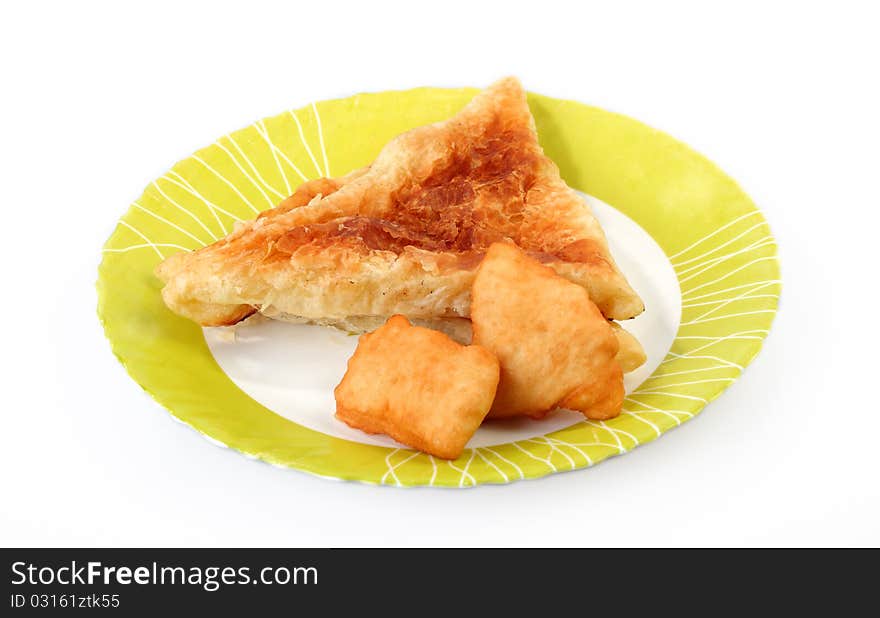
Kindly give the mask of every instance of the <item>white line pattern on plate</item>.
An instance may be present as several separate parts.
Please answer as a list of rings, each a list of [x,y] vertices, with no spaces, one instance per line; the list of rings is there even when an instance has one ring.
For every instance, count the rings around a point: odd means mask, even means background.
[[[385,457],[385,461],[388,471],[381,477],[381,483],[385,483],[388,476],[391,475],[397,485],[400,486],[400,483],[396,476],[395,471],[395,466],[393,466],[390,460],[397,453],[401,451],[401,448],[396,448],[392,451]]]
[[[693,352],[697,351],[707,346],[701,346],[700,348],[696,348],[687,352],[688,353],[681,354],[670,352],[666,353],[673,358],[667,358],[659,363],[661,365],[673,362],[679,359],[704,360],[714,360],[726,367],[736,369],[741,371],[744,369],[743,366],[723,358],[717,356],[707,355],[693,355]],[[713,343],[707,345],[712,345],[718,338],[713,338]],[[671,374],[663,374],[667,375]]]
[[[767,283],[748,291],[742,293],[719,304],[711,309],[705,311],[692,320],[701,320],[709,316],[732,303],[738,301],[765,297],[778,299],[779,295],[777,294],[773,294],[755,295],[754,292],[762,289],[772,284]]]
[[[480,448],[476,448],[474,449],[477,454],[483,461],[497,472],[504,480],[504,482],[509,482],[509,476],[498,467],[488,458],[482,453]]]
[[[547,436],[541,436],[545,439],[542,441],[535,438],[529,439],[524,441],[540,444],[545,444],[549,446],[551,450],[550,459],[552,459],[552,454],[556,452],[560,453],[565,459],[569,461],[572,470],[576,467],[574,460],[563,451],[556,446]]]
[[[462,475],[462,478],[466,477],[470,480],[472,485],[476,485],[476,481],[467,471],[462,469],[458,467],[450,460],[446,460],[446,463],[454,470]],[[459,488],[464,486],[460,481]]]
[[[725,255],[715,259],[712,263],[702,267],[698,266],[694,268],[701,268],[688,276],[682,277],[685,273],[679,273],[679,283],[683,284],[695,278],[712,269],[720,266],[729,260],[738,256],[770,246],[776,246],[775,240],[769,240]],[[693,268],[686,272],[693,272]]]
[[[690,294],[700,289],[713,285],[738,273],[739,272],[756,264],[768,261],[778,261],[778,257],[774,256],[767,256],[758,258],[747,263],[713,280],[686,290],[682,289],[682,300],[686,299]]]
[[[303,181],[308,181],[308,178],[287,156],[271,139],[267,128],[262,124],[262,131],[258,130],[261,136],[267,143],[272,151],[274,157],[279,170],[284,178],[288,196],[293,192],[290,185],[287,180],[279,161],[277,157],[280,155],[285,162],[300,176]]]
[[[242,158],[248,165],[260,182],[270,191],[275,194],[277,199],[283,199],[288,197],[277,190],[269,183],[265,180],[251,160],[243,150],[235,139],[231,134],[227,134],[226,137],[235,148]]]
[[[519,475],[521,480],[525,478],[523,470],[515,463],[505,457],[496,451],[489,447],[483,447],[483,449],[493,454],[500,459],[515,469]]]
[[[680,327],[695,325],[719,320],[758,314],[766,314],[768,313],[773,314],[777,313],[775,309],[759,309],[761,310],[748,311],[722,315],[713,317],[696,319],[680,323]]]
[[[119,224],[125,227],[133,232],[146,242],[148,245],[152,246],[160,258],[160,259],[164,259],[164,255],[153,241],[152,241],[143,233],[132,225],[127,222],[123,219],[119,219]]]
[[[618,434],[622,434],[623,435],[633,442],[633,447],[637,446],[640,442],[635,436],[627,431],[610,425],[604,421],[598,421],[598,422],[588,419],[587,418],[584,422],[589,425],[596,427],[597,426],[607,431],[613,435],[622,448],[623,446]],[[623,450],[628,450],[625,446]]]
[[[301,141],[306,151],[313,163],[317,172],[318,177],[322,176],[323,173],[304,135],[304,132],[301,124],[294,110],[289,110],[289,113],[292,117],[297,127]]]
[[[715,236],[738,222],[754,215],[759,214],[759,211],[755,210],[738,217],[707,235],[696,241],[687,247],[669,257],[670,261],[674,260],[690,250]]]
[[[706,371],[729,370],[739,370],[735,367],[726,364],[724,365],[718,365],[706,367],[702,367],[689,370],[677,371],[674,372],[654,374],[648,377],[645,381],[656,380],[679,375],[687,375]]]
[[[289,181],[278,157],[278,149],[269,136],[264,121],[260,120],[254,125],[258,133],[266,143],[269,148],[278,171],[285,185],[285,191],[288,196],[291,195],[292,191]],[[306,180],[304,175],[302,180]],[[295,171],[299,172],[297,167]]]
[[[661,436],[662,432],[658,426],[652,422],[644,418],[639,415],[638,411],[628,410],[624,408],[621,413],[625,415],[629,416],[649,426],[653,429],[656,434],[656,438]]]
[[[191,195],[201,200],[211,213],[215,219],[221,231],[222,236],[228,233],[224,225],[218,216],[217,211],[208,204],[207,201],[201,198],[191,189],[175,179],[170,177],[170,174],[177,174],[171,170],[164,176],[160,177],[160,179],[172,184],[182,189]]]
[[[529,457],[545,464],[554,472],[558,471],[556,467],[549,459],[545,459],[537,456],[525,449],[516,442],[510,443],[516,448],[527,455]]]
[[[162,178],[182,188],[200,200],[210,209],[215,212],[215,217],[217,217],[216,212],[219,212],[236,221],[242,221],[241,217],[219,206],[200,193],[189,181],[173,170],[168,171],[168,176],[175,176],[172,178],[167,176]],[[217,220],[225,232],[227,230],[218,217]]]
[[[696,257],[676,263],[673,263],[673,267],[677,268],[701,259],[706,257],[733,243],[758,228],[767,225],[768,222],[764,221],[749,228],[735,237],[716,247]]]
[[[560,445],[565,446],[579,453],[584,459],[587,466],[591,466],[595,463],[590,455],[580,447],[583,444],[577,444],[556,438],[548,438],[550,442]],[[577,467],[573,461],[571,469],[573,470]],[[619,448],[619,452],[623,452],[621,445]],[[596,444],[590,444],[593,446]]]
[[[438,467],[435,459],[433,455],[428,455],[429,458],[432,465],[432,473],[431,477],[429,481],[429,486],[433,486],[435,482],[438,471]]]
[[[139,204],[138,202],[133,202],[131,205],[155,218],[194,240],[201,246],[208,244],[207,242],[197,237],[191,233],[172,222],[164,218]]]
[[[779,298],[779,294],[753,294],[749,293],[749,295],[742,295],[732,298],[725,298],[697,303],[684,304],[680,307],[684,310],[704,306],[709,306],[721,304],[723,306],[737,301],[766,298],[775,299]]]
[[[256,214],[260,212],[237,187],[233,182],[220,173],[212,166],[206,162],[200,157],[197,155],[193,155],[193,159],[197,161],[233,190],[250,209]]]
[[[707,400],[703,398],[685,394],[665,391],[657,390],[646,391],[638,390],[632,393],[634,396],[639,395],[669,396],[682,398],[700,402],[704,404],[708,404]]]
[[[394,465],[389,471],[394,476],[397,486],[402,486],[395,472],[402,466],[407,463],[411,460],[421,455],[421,452],[416,451],[401,461]],[[398,452],[404,450],[399,448],[394,451]],[[385,477],[383,477],[383,484]],[[386,457],[386,463],[388,460]],[[386,475],[388,474],[386,471]]]
[[[177,208],[191,217],[212,239],[217,240],[218,236],[208,228],[202,220],[196,215],[171,198],[159,187],[158,183],[154,180],[151,184],[162,196],[167,201]]]
[[[269,208],[273,208],[276,204],[269,196],[264,189],[244,168],[232,152],[218,140],[215,144],[225,152],[231,160],[242,173],[260,193],[263,196],[267,203]]]
[[[476,481],[469,473],[470,466],[474,459],[475,455],[475,449],[470,449],[471,451],[470,455],[467,461],[463,470],[462,475],[459,482],[459,487],[464,487],[465,475],[467,475],[471,480],[473,485],[476,485]]]
[[[327,153],[325,146],[322,124],[320,116],[314,101],[311,105],[315,118],[318,131],[319,141],[324,163],[326,177],[331,177],[331,175]]]
[[[743,288],[753,288],[765,284],[781,284],[781,280],[777,279],[767,280],[757,281],[746,284],[735,286],[696,296],[690,298],[690,300],[699,300],[710,297],[728,293]],[[719,300],[727,300],[726,297]],[[682,308],[686,307],[683,303]]]
[[[680,414],[687,415],[690,419],[695,415],[689,411],[670,409],[662,409],[652,405],[639,401],[628,399],[627,401],[640,405],[648,409],[647,412],[654,412],[663,414],[675,420],[677,424],[681,425],[681,421],[674,414]]]
[[[102,253],[125,253],[134,250],[144,248],[153,248],[158,251],[157,247],[174,248],[188,250],[184,247],[171,243],[143,243],[128,246],[123,248],[106,248],[102,249]],[[164,258],[160,252],[159,256]]]
[[[769,331],[765,329],[753,329],[729,334],[729,335],[718,336],[692,335],[690,336],[680,335],[676,337],[676,341],[683,340],[710,340],[714,343],[720,342],[729,339],[749,339],[762,340],[765,338],[756,335],[753,333],[762,333],[766,335]]]

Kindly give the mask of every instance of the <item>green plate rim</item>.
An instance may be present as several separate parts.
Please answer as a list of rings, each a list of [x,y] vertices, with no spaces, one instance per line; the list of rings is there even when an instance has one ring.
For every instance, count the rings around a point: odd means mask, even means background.
[[[672,261],[682,289],[682,322],[669,354],[654,373],[628,398],[623,416],[604,423],[585,421],[534,439],[468,450],[451,463],[406,449],[394,449],[351,442],[302,427],[266,409],[237,388],[213,360],[199,327],[170,313],[158,298],[159,284],[151,272],[162,254],[207,243],[227,229],[234,218],[245,218],[275,203],[304,179],[328,172],[337,176],[369,162],[387,140],[406,129],[450,116],[470,99],[477,89],[416,88],[411,90],[378,92],[324,101],[269,117],[225,136],[178,163],[146,188],[125,214],[105,244],[98,272],[98,314],[114,354],[136,382],[172,415],[214,442],[267,462],[329,478],[399,486],[465,487],[541,477],[552,473],[588,467],[650,441],[693,417],[735,381],[759,352],[777,311],[781,282],[776,243],[762,213],[739,186],[710,161],[681,142],[632,118],[585,104],[528,93],[542,145],[572,187],[596,197],[627,214],[651,234]]]

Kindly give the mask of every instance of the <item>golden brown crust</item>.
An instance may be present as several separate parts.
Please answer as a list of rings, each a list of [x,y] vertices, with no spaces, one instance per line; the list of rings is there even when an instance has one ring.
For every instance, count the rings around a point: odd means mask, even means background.
[[[491,405],[499,379],[498,362],[490,352],[478,346],[461,346],[437,331],[413,326],[403,316],[395,315],[374,332],[361,336],[356,352],[349,361],[347,372],[334,392],[337,406],[336,416],[351,426],[369,433],[384,433],[402,443],[439,457],[449,459],[457,458],[486,415]]]
[[[473,289],[472,318],[474,343],[485,347],[497,356],[501,367],[501,377],[489,418],[525,415],[539,418],[559,406],[579,411],[589,418],[610,418],[620,413],[623,397],[623,372],[615,357],[618,351],[618,341],[609,323],[601,314],[584,289],[560,277],[551,269],[531,259],[512,244],[497,243],[491,246],[478,271]]]
[[[642,366],[647,360],[647,356],[643,347],[635,336],[615,322],[610,322],[615,336],[618,340],[619,348],[616,359],[625,374],[633,371]]]
[[[616,417],[620,414],[625,394],[622,369],[619,363],[612,363],[599,367],[593,367],[580,386],[558,403],[558,407],[579,411],[583,413],[587,418],[597,420],[606,420]]]
[[[582,285],[608,318],[631,318],[643,310],[642,302],[616,267],[599,224],[581,198],[562,181],[557,168],[539,146],[524,92],[518,81],[510,77],[488,88],[450,120],[409,131],[389,142],[372,165],[340,179],[318,179],[301,186],[294,195],[221,241],[194,252],[172,256],[158,267],[157,274],[166,284],[162,295],[170,308],[196,321],[215,320],[227,304],[233,316],[246,304],[310,318],[344,318],[351,315],[387,315],[400,312],[412,317],[468,317],[470,308],[470,289],[478,263],[492,242],[512,241],[568,279]]]

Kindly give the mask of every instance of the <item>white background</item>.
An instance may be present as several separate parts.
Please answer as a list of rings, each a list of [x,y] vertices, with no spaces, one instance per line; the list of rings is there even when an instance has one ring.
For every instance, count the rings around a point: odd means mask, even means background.
[[[878,196],[880,174],[877,15],[869,3],[731,3],[724,8],[703,3],[553,3],[406,2],[396,6],[375,2],[196,4],[148,2],[135,9],[123,3],[4,3],[0,13],[0,195],[2,202],[3,397],[0,436],[0,545],[330,545],[880,545],[880,405],[876,396]],[[781,309],[764,349],[742,378],[695,420],[644,447],[588,470],[527,482],[465,490],[399,490],[328,481],[268,466],[211,445],[155,405],[114,360],[96,319],[94,286],[100,247],[129,202],[170,165],[224,133],[267,115],[316,100],[366,91],[417,86],[480,86],[514,73],[533,91],[595,104],[636,117],[691,144],[736,178],[765,212],[780,246],[784,285]]]

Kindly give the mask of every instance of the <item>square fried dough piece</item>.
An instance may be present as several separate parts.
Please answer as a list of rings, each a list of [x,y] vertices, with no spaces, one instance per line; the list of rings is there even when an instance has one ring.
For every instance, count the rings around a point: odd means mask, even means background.
[[[540,418],[556,407],[564,407],[582,412],[587,418],[606,419],[619,415],[624,395],[622,368],[615,360],[619,345],[611,326],[591,300],[583,287],[570,282],[526,255],[513,244],[495,243],[489,249],[479,269],[473,286],[471,315],[475,344],[485,347],[497,356],[501,367],[501,378],[489,418],[525,415]]]
[[[406,445],[445,459],[457,458],[490,409],[499,379],[499,364],[493,354],[479,346],[462,346],[438,331],[412,326],[404,316],[395,315],[374,332],[362,336],[342,380],[335,390],[336,416],[349,425],[369,433],[383,433]]]

